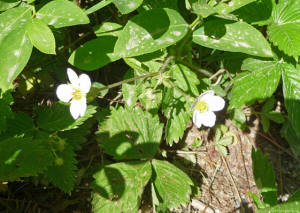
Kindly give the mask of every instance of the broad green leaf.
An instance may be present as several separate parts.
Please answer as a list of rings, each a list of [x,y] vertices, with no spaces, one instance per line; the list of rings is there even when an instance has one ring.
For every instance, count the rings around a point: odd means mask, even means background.
[[[257,186],[260,192],[263,197],[263,200],[265,204],[269,204],[271,206],[276,204],[277,202],[277,189],[275,183],[275,176],[272,165],[265,154],[264,156],[262,152],[259,148],[256,152],[253,147],[252,152],[252,157],[253,173],[255,180]]]
[[[300,145],[299,140],[300,142],[300,136],[297,136],[297,135],[290,121],[287,120],[283,125],[281,130],[280,132],[282,137],[285,138],[288,143],[289,144],[292,151],[296,156],[300,157]]]
[[[151,177],[152,173],[151,165],[149,161],[136,161],[134,162],[127,162],[117,163],[106,166],[94,175],[95,180],[93,184],[94,191],[92,195],[92,208],[94,213],[122,213],[137,213],[140,206],[142,195],[144,188],[148,182]]]
[[[25,33],[25,27],[27,22],[31,20],[31,12],[30,8],[19,7],[17,8],[10,9],[5,12],[0,14],[0,33],[1,31],[0,40],[0,87],[3,93],[10,88],[13,81],[19,74],[23,69],[27,63],[30,57],[32,49],[32,45]]]
[[[113,36],[118,37],[119,34],[121,29],[122,29],[122,25],[112,22],[105,22],[100,25],[97,25],[93,27],[93,30],[97,37],[102,36]]]
[[[133,108],[124,108],[120,107],[117,109],[111,107],[111,115],[104,122],[100,124],[100,130],[97,132],[98,136],[98,140],[106,153],[113,156],[116,159],[131,159],[150,158],[154,156],[158,150],[160,143],[162,135],[162,130],[163,126],[159,121],[159,117],[144,111],[139,107]]]
[[[228,155],[228,151],[226,147],[218,144],[216,144],[215,147],[218,152],[225,157]]]
[[[165,92],[164,93],[162,104],[162,111],[166,117],[167,119],[167,123],[165,129],[165,137],[167,144],[171,145],[172,146],[174,142],[178,143],[180,138],[182,138],[187,127],[187,125],[190,120],[191,113],[190,112],[189,108],[186,103],[182,101],[174,98],[174,89],[172,88],[166,88]]]
[[[75,158],[75,154],[72,146],[66,143],[63,148],[63,150],[57,151],[56,152],[56,160],[52,165],[48,167],[44,174],[49,181],[54,185],[61,189],[63,191],[67,193],[70,193],[74,187],[75,177],[76,174],[75,171],[77,169],[75,164],[77,163],[76,159]]]
[[[281,62],[269,61],[264,61],[250,58],[245,60],[242,66],[242,70],[249,70],[238,75],[234,80],[234,86],[232,90],[233,95],[231,101],[230,99],[230,104],[229,108],[240,108],[244,104],[250,103],[256,100],[262,100],[266,98],[271,97],[275,91],[278,85],[280,79],[282,66]]]
[[[122,92],[124,99],[125,103],[130,107],[131,107],[137,104],[136,103],[138,99],[138,97],[141,93],[141,84],[136,85],[134,84],[123,84],[122,87]]]
[[[246,22],[249,23],[261,26],[264,25],[268,25],[271,21],[271,16],[272,10],[275,4],[275,0],[259,0],[251,3],[233,12],[234,15]]]
[[[91,117],[96,111],[96,107],[92,105],[88,105],[84,116],[80,117],[76,120],[74,120],[70,113],[69,106],[65,104],[58,103],[54,103],[51,107],[41,107],[36,110],[37,117],[37,123],[38,127],[43,129],[47,131],[55,131],[68,130],[73,129],[84,123],[84,121]]]
[[[176,10],[178,10],[178,0],[144,0],[142,5],[143,9],[148,10],[150,10],[156,8],[168,8]]]
[[[112,1],[118,9],[122,14],[127,14],[137,9],[143,2],[143,0],[112,0]]]
[[[191,3],[192,12],[198,15],[200,15],[205,18],[217,12],[215,8],[209,5],[206,0],[189,0],[190,5]]]
[[[300,40],[299,36],[300,30],[300,0],[288,0],[284,1],[280,1],[278,5],[274,9],[272,12],[272,24],[268,28],[267,32],[272,43],[288,55],[296,57],[300,56]]]
[[[93,82],[91,86],[91,88],[86,98],[87,98],[87,103],[89,103],[93,101],[93,100],[99,96],[103,96],[103,97],[108,93],[108,89],[104,89],[106,86],[98,82]]]
[[[0,181],[12,181],[17,180],[21,177],[35,176],[39,173],[43,172],[53,161],[52,155],[52,151],[48,145],[47,141],[41,140],[33,140],[30,138],[25,139],[19,138],[8,138],[10,139],[0,141]]]
[[[261,111],[264,113],[266,113],[272,110],[275,106],[275,97],[273,96],[267,100],[263,106]]]
[[[167,8],[163,9],[155,9],[141,13],[131,18],[125,26],[120,34],[114,49],[114,54],[124,57],[130,57],[150,53],[169,46],[177,42],[183,38],[186,34],[188,30],[188,26],[185,21],[177,11],[170,9]]]
[[[89,23],[89,19],[85,13],[75,4],[67,0],[55,0],[51,1],[45,5],[36,13],[36,17],[44,22],[49,25],[51,25],[57,28],[82,24],[87,24]]]
[[[223,19],[214,19],[204,23],[202,26],[193,33],[193,42],[206,47],[221,50],[233,52],[238,52],[245,53],[251,55],[265,57],[272,57],[273,55],[269,44],[261,33],[256,29],[250,25],[242,21],[236,22],[231,21]]]
[[[38,19],[33,19],[32,21],[27,24],[26,29],[27,34],[32,44],[39,50],[44,53],[49,54],[54,54],[56,53],[55,48],[56,47],[54,35],[53,34],[49,27],[43,22]]]
[[[156,174],[152,176],[156,193],[160,203],[162,203],[165,207],[170,208],[176,208],[180,206],[185,204],[190,201],[190,196],[192,192],[190,187],[194,185],[193,184],[192,180],[182,171],[172,164],[166,161],[156,160],[152,160],[153,171]]]
[[[287,109],[288,113],[288,117],[298,137],[300,137],[300,110],[299,112],[300,106],[300,66],[294,67],[293,65],[287,64],[284,67],[282,74],[283,84],[283,90],[285,105]]]
[[[263,114],[259,117],[261,117],[261,120],[260,120],[263,127],[264,132],[268,132],[270,127],[270,121],[267,117],[267,116]]]
[[[9,9],[15,6],[21,2],[18,0],[1,0],[0,3],[0,11],[4,11]]]
[[[1,94],[1,89],[0,92],[0,134],[7,129],[7,118],[9,118],[13,117],[13,113],[10,107],[12,100],[11,101],[12,97],[11,94],[8,92]],[[1,135],[0,137],[1,139]]]
[[[121,58],[115,54],[114,53],[114,47],[117,40],[117,37],[111,36],[101,36],[97,38],[87,42],[82,45],[75,50],[74,50],[69,58],[68,62],[74,66],[78,68],[83,70],[90,71],[98,69],[106,65],[111,62],[112,62],[117,60]]]
[[[220,2],[215,8],[218,13],[225,14],[231,13],[231,12],[236,10],[252,2],[257,1],[255,0],[231,0],[231,1],[224,3],[225,2]]]

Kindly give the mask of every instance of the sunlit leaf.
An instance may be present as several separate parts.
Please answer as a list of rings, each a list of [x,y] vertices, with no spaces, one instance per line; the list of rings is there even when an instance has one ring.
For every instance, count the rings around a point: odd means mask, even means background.
[[[177,11],[170,9],[166,8],[164,9],[155,9],[148,11],[142,13],[131,18],[125,26],[120,34],[115,47],[115,54],[124,57],[130,57],[144,54],[156,51],[163,48],[167,47],[175,43],[180,40],[184,37],[188,30],[188,26],[185,21]]]
[[[85,13],[75,4],[67,0],[55,0],[51,1],[45,5],[37,12],[36,17],[44,22],[49,25],[51,25],[57,28],[82,24],[87,24],[89,23],[89,19]]]
[[[262,34],[256,29],[250,25],[242,21],[236,22],[231,21],[223,19],[215,19],[208,21],[193,33],[193,41],[198,44],[207,47],[215,49],[233,52],[238,52],[245,53],[251,55],[265,57],[272,57],[273,55],[269,44]]]
[[[93,213],[102,213],[106,212],[113,213],[117,213],[121,212],[128,213],[137,213],[140,206],[142,194],[145,186],[149,180],[151,176],[152,172],[151,165],[149,161],[137,161],[133,162],[125,162],[113,164],[106,166],[94,175],[95,180],[93,184],[94,191],[92,197],[93,198],[92,203]]]
[[[135,10],[142,4],[143,0],[112,0],[112,1],[118,9],[122,14],[127,14]]]

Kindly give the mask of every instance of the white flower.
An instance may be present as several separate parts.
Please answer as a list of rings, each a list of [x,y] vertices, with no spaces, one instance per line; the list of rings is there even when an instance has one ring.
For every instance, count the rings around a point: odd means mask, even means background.
[[[67,69],[67,73],[70,83],[71,84],[62,84],[58,86],[56,92],[58,99],[64,102],[68,102],[71,100],[70,108],[70,112],[72,116],[75,120],[80,116],[82,116],[85,114],[87,106],[86,101],[86,95],[89,91],[91,87],[91,81],[88,75],[84,74],[81,74],[78,78],[77,74],[71,69],[69,68]]]
[[[215,125],[216,117],[214,111],[219,111],[223,109],[225,105],[225,102],[223,98],[214,95],[214,91],[210,90],[200,95],[195,102],[192,108],[193,111],[194,109],[193,116],[193,123],[199,128],[203,125],[208,127],[212,127]]]

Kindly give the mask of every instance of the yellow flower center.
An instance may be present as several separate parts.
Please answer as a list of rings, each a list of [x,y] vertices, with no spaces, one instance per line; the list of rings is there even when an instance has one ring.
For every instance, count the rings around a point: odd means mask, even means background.
[[[199,101],[196,105],[195,109],[200,112],[202,112],[200,113],[204,112],[208,111],[208,107],[207,103],[203,101]]]
[[[73,93],[72,94],[74,100],[81,100],[81,99],[83,95],[80,89],[74,89]]]

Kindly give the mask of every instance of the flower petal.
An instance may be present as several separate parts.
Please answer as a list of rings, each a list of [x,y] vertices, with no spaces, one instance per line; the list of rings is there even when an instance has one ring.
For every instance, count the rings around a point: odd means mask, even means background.
[[[73,86],[77,88],[78,86],[79,88],[79,79],[75,71],[74,71],[70,68],[68,68],[67,71],[67,73],[69,80]]]
[[[210,111],[219,111],[223,109],[225,105],[225,100],[222,98],[218,96],[212,95],[208,95],[206,96],[205,96],[202,100],[206,102],[208,105]]]
[[[193,116],[193,123],[199,128],[200,128],[202,124],[200,119],[199,118],[199,114],[201,114],[197,111],[194,111]]]
[[[84,74],[81,74],[79,77],[79,84],[80,84],[79,86],[82,92],[84,93],[88,93],[91,87],[91,81],[88,75]]]
[[[59,100],[63,101],[64,102],[69,102],[72,97],[72,87],[70,85],[64,84],[62,84],[58,86],[56,90],[56,94]]]
[[[215,124],[216,119],[216,115],[212,112],[210,111],[206,111],[208,112],[200,113],[199,114],[197,117],[198,121],[199,120],[198,122],[200,122],[205,126],[209,127],[213,127]]]
[[[86,99],[86,97],[84,97],[80,100],[81,102],[81,107],[80,116],[84,116],[85,113],[87,108]]]
[[[71,103],[70,108],[70,112],[72,116],[75,120],[78,118],[81,112],[82,108],[82,104],[81,100],[72,100]]]

